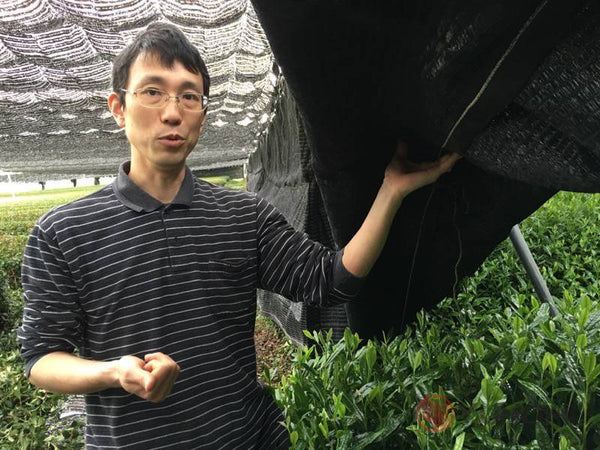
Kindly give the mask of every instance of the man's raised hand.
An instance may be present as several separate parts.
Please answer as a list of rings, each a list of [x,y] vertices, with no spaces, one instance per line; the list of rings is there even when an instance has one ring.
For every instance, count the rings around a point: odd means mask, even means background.
[[[383,185],[400,201],[411,192],[435,181],[445,172],[449,172],[461,156],[455,153],[446,154],[436,161],[419,163],[413,163],[407,159],[407,150],[406,145],[403,141],[398,141],[396,153],[386,168]]]

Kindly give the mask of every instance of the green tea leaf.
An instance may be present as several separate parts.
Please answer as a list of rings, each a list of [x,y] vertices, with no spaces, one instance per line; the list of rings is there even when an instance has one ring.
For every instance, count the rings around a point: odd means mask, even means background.
[[[472,428],[472,430],[475,435],[484,445],[478,446],[476,448],[496,449],[501,449],[504,447],[501,441],[497,439],[492,438],[487,430],[481,426],[477,426]]]
[[[519,333],[523,328],[525,326],[525,322],[519,316],[515,316],[512,321],[513,329],[516,332],[514,333]]]
[[[540,399],[548,408],[552,408],[551,402],[548,396],[544,390],[536,384],[523,380],[519,379],[518,382],[527,390],[532,393]]]
[[[588,380],[590,383],[594,381],[600,374],[600,365],[596,365],[596,366],[592,371],[589,377],[589,380]]]
[[[414,373],[420,365],[422,361],[422,351],[420,350],[416,352],[416,353],[411,350],[408,351],[408,356],[409,362]]]
[[[540,421],[536,421],[535,432],[536,439],[538,444],[540,448],[545,449],[553,449],[552,441],[547,431]]]
[[[559,450],[568,450],[569,446],[567,439],[566,440],[565,436],[561,435],[559,442]]]
[[[515,347],[518,352],[522,352],[527,349],[529,343],[529,339],[524,336],[517,339],[516,339],[515,343]]]
[[[479,413],[476,411],[472,411],[471,413],[465,421],[464,419],[459,422],[457,422],[455,427],[453,428],[452,432],[454,436],[458,435],[469,428],[479,417]]]
[[[498,386],[494,385],[492,381],[488,378],[481,379],[481,387],[480,391],[481,395],[481,401],[485,408],[492,407],[498,404],[502,404],[506,402],[506,397],[502,390]]]
[[[472,343],[473,349],[476,354],[479,358],[483,358],[485,352],[483,344],[480,340],[474,340]]]
[[[581,299],[579,307],[585,310],[589,313],[592,309],[592,304],[591,300],[588,296],[584,294]]]
[[[318,426],[322,433],[324,437],[327,437],[329,432],[327,422],[319,422]]]
[[[578,349],[584,350],[587,346],[587,338],[585,334],[581,333],[582,334],[579,334],[576,341],[576,345]]]
[[[384,438],[388,436],[398,429],[398,427],[402,421],[398,416],[392,415],[388,415],[385,422],[382,427],[375,431],[366,432],[359,434],[356,438],[358,443],[352,448],[358,449],[362,449],[377,442],[381,442]],[[418,433],[421,430],[417,428],[412,429]]]
[[[456,439],[454,445],[453,450],[462,450],[465,438],[465,432],[462,432]]]
[[[587,423],[588,425],[588,429],[593,429],[597,427],[597,426],[600,422],[600,413],[589,418]]]
[[[383,398],[383,387],[381,383],[377,383],[374,387],[369,393],[367,397],[369,401],[376,401],[379,406],[382,402]]]
[[[335,393],[332,395],[334,402],[335,412],[335,416],[340,417],[344,417],[346,412],[346,407],[344,403],[343,402],[342,397],[343,397],[341,393],[337,395]]]
[[[596,367],[596,355],[592,353],[585,353],[583,359],[582,364],[586,378],[588,382],[592,382],[591,377],[593,372]]]
[[[572,307],[573,303],[574,303],[574,299],[572,295],[569,291],[565,290],[563,293],[563,298],[567,307]]]
[[[375,363],[377,356],[377,351],[374,345],[369,341],[366,352],[366,358],[368,365],[369,369],[372,370],[375,364]]]
[[[419,350],[415,355],[413,370],[417,371],[416,370],[421,364],[423,356],[423,354],[421,350]]]
[[[577,319],[579,327],[579,329],[583,329],[588,319],[589,314],[589,310],[584,308],[582,310],[581,308],[577,314]]]
[[[311,332],[305,329],[301,331],[303,332],[303,334],[310,340],[314,340],[314,338]]]
[[[544,372],[545,370],[549,368],[551,373],[555,375],[557,368],[557,362],[556,358],[552,353],[546,352],[543,358],[542,363],[542,371]]]

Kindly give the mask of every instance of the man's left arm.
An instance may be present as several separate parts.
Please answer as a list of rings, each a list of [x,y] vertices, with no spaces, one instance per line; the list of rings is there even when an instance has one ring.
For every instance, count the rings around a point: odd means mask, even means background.
[[[357,277],[364,277],[368,274],[380,255],[388,236],[394,218],[403,200],[409,193],[435,181],[444,173],[450,171],[460,156],[454,153],[444,155],[437,161],[417,164],[409,162],[406,158],[406,147],[401,142],[394,157],[387,167],[385,173],[384,180],[372,205],[368,214],[359,230],[345,247],[342,260],[344,267],[352,274]]]
[[[305,234],[294,230],[274,207],[263,200],[258,198],[257,209],[259,271],[259,287],[283,295],[293,301],[302,301],[313,305],[326,306],[351,301],[355,298],[366,276],[379,256],[387,238],[393,219],[404,197],[414,190],[432,182],[449,170],[459,157],[455,155],[448,155],[433,163],[412,164],[406,160],[404,147],[400,146],[398,152],[388,166],[381,188],[362,226],[345,248],[337,252],[307,238]]]

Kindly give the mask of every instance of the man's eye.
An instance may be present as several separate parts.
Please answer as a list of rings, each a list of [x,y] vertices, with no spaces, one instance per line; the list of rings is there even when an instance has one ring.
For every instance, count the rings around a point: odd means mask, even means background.
[[[200,102],[201,99],[199,94],[198,94],[191,92],[187,92],[182,94],[182,99],[186,101],[196,102]]]
[[[148,96],[152,97],[157,96],[161,96],[162,94],[162,92],[156,89],[146,89],[142,91],[142,94]]]

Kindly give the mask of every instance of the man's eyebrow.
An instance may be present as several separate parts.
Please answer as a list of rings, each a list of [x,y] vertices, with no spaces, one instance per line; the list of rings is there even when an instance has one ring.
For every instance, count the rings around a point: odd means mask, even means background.
[[[152,75],[147,75],[142,78],[139,83],[140,85],[143,84],[148,84],[152,83],[161,84],[165,84],[165,80],[163,77]]]
[[[150,84],[154,83],[163,85],[167,84],[166,79],[160,76],[152,75],[147,75],[140,80],[139,85]],[[186,89],[200,90],[198,84],[188,80],[182,83],[179,87],[181,90]]]
[[[198,84],[191,81],[185,81],[185,82],[181,84],[180,88],[183,89],[191,89],[201,91]]]

